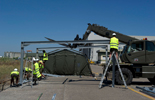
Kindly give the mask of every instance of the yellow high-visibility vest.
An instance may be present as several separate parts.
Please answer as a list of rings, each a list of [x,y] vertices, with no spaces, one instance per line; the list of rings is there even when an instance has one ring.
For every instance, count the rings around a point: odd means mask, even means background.
[[[116,37],[112,37],[114,38],[111,38],[110,43],[110,48],[118,49],[118,41],[119,41]]]
[[[43,64],[42,66],[43,61],[41,59],[39,62],[39,69],[44,68]]]
[[[25,67],[25,71],[32,71],[32,69],[27,67]]]
[[[19,72],[17,71],[12,71],[10,75],[15,74],[19,75]]]
[[[48,55],[49,54],[45,53],[43,55],[43,60],[48,60]]]
[[[37,62],[34,64],[35,70],[34,69],[33,74],[36,74],[38,79],[40,76],[41,78],[41,75],[39,71],[39,64]]]

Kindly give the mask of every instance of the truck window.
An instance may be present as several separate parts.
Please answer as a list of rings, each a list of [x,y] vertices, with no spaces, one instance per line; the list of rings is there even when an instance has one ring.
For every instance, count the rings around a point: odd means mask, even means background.
[[[151,41],[146,41],[146,50],[149,51],[155,51],[155,47],[154,43],[150,42]]]
[[[131,46],[129,46],[127,52],[128,53],[130,53],[131,49]]]
[[[127,47],[126,44],[123,48],[122,54],[123,53],[126,51]]]
[[[131,48],[131,52],[138,52],[143,50],[143,42],[139,42],[137,43],[132,43]]]

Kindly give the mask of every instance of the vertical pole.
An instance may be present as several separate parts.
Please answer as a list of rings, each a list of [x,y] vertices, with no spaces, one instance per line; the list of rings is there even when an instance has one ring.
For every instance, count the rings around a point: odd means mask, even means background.
[[[32,71],[31,75],[32,74],[31,86],[32,89],[33,84],[33,59],[31,65]]]
[[[82,47],[82,54],[84,54],[83,49]]]
[[[90,61],[89,54],[89,47],[88,50],[88,58]]]
[[[106,65],[105,63],[106,67],[108,63],[108,58],[107,60],[108,54],[108,46],[106,44]],[[108,79],[107,78],[107,74],[106,77],[106,83]]]
[[[24,49],[23,42],[21,42],[21,57],[20,70],[20,83],[19,84],[21,85],[23,81],[23,63],[24,53]]]
[[[39,59],[38,51],[38,47],[36,50],[36,58]]]
[[[116,61],[114,55],[115,55],[115,51],[114,53],[113,51],[112,56],[113,68],[112,67],[113,71],[113,72],[112,76],[113,74],[112,81],[112,87],[114,87],[115,83],[115,63]]]
[[[88,58],[90,61],[90,56],[89,49],[88,47]]]
[[[106,44],[106,66],[108,62],[108,58],[107,60],[108,56],[108,46]]]

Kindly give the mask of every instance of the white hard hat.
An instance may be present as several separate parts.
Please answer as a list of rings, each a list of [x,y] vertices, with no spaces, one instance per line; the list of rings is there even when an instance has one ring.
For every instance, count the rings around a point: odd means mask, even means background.
[[[32,60],[33,61],[36,59],[33,57]]]
[[[15,68],[14,71],[17,71],[19,69]]]
[[[114,36],[117,34],[115,33],[111,34]]]
[[[40,59],[35,59],[33,56],[32,60],[34,61],[38,61]]]
[[[39,59],[34,59],[37,61],[39,61]]]

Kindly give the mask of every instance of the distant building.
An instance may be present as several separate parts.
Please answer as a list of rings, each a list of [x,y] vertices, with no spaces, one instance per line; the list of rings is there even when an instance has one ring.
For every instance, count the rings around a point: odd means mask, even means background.
[[[11,58],[18,58],[16,57],[21,58],[21,53],[19,52],[4,52],[4,57]],[[26,57],[26,54],[24,52],[24,57]]]
[[[4,57],[11,58],[21,58],[21,52],[4,52]],[[24,53],[24,57],[36,57],[36,53],[31,53],[33,52],[29,53]],[[44,53],[39,53],[39,56],[42,56],[43,54]]]

